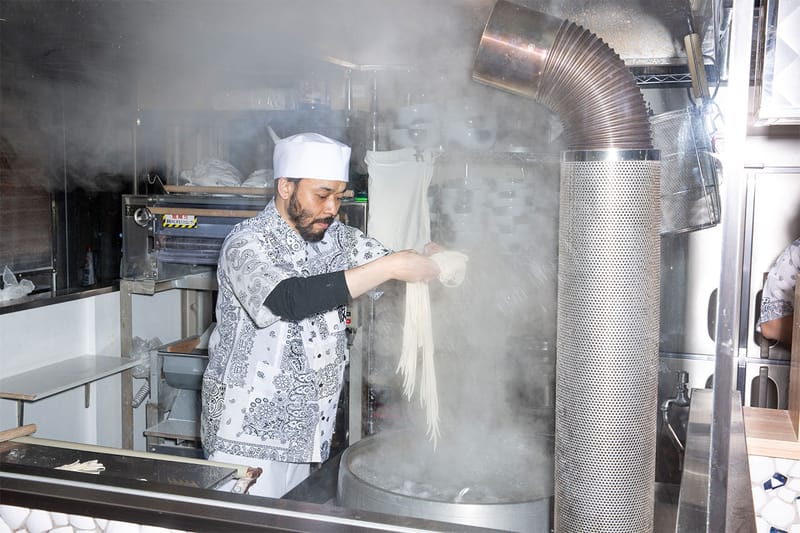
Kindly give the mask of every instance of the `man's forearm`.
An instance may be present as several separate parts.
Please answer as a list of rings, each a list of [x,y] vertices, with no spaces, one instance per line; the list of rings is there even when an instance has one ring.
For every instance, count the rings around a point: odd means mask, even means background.
[[[345,271],[344,275],[350,295],[354,299],[392,278],[389,267],[391,261],[390,256],[384,256],[368,263]]]
[[[349,270],[345,271],[345,277],[351,297],[355,298],[388,280],[393,279],[406,282],[427,282],[437,277],[439,273],[439,266],[428,257],[413,250],[401,250],[379,258],[371,262]]]
[[[761,323],[761,334],[766,338],[779,341],[787,345],[791,345],[792,339],[793,315],[790,315]]]

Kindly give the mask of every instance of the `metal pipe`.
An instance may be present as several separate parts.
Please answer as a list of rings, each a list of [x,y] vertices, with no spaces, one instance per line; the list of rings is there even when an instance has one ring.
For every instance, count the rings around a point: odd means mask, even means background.
[[[728,94],[722,111],[726,118],[725,139],[722,155],[725,183],[724,210],[721,217],[722,233],[722,250],[716,326],[713,407],[710,442],[706,531],[727,531],[727,511],[729,500],[728,475],[730,450],[730,433],[733,426],[731,415],[733,407],[731,393],[736,387],[735,373],[740,350],[739,339],[741,300],[743,249],[742,241],[746,193],[745,147],[747,135],[748,109],[754,1],[748,0],[734,3],[731,26]]]
[[[653,530],[657,423],[660,252],[659,155],[657,150],[568,151],[562,154],[560,196],[556,380],[555,459],[555,530],[559,532],[611,531],[648,533]]]
[[[555,469],[555,531],[653,531],[653,519],[658,367],[660,267],[660,153],[652,148],[650,124],[644,100],[634,78],[617,54],[594,34],[570,22],[500,0],[495,5],[483,33],[474,63],[473,80],[536,100],[557,114],[562,121],[568,150],[562,153],[560,194]]]
[[[481,38],[473,68],[473,80],[536,100],[551,109],[563,122],[568,150],[634,149],[652,148],[650,125],[644,100],[631,73],[616,53],[597,36],[574,23],[516,5],[505,0],[499,0],[494,7]]]

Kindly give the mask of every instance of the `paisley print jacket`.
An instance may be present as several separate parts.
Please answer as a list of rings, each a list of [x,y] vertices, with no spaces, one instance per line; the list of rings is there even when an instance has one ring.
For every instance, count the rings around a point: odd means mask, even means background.
[[[222,245],[217,271],[218,293],[216,312],[217,325],[209,340],[209,362],[203,378],[202,393],[201,438],[207,453],[220,452],[265,460],[288,462],[321,462],[328,457],[347,353],[344,306],[294,322],[282,320],[262,304],[279,281],[292,277],[304,277],[352,268],[391,253],[377,241],[366,236],[358,230],[336,221],[329,227],[323,240],[313,243],[305,242],[277,212],[273,199],[260,214],[235,226]]]
[[[769,270],[762,292],[761,311],[759,323],[777,319],[793,314],[794,310],[794,293],[796,289],[797,277],[800,272],[800,238],[790,244],[779,256]]]

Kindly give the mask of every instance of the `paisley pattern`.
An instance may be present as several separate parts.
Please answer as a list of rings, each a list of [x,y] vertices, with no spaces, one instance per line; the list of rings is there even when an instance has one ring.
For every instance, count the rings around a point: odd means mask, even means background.
[[[335,221],[328,229],[324,240],[308,244],[279,215],[273,201],[257,216],[237,224],[222,245],[217,273],[219,287],[216,314],[218,323],[209,340],[209,363],[204,375],[202,393],[201,436],[206,453],[220,452],[266,460],[293,462],[320,462],[328,458],[347,354],[344,306],[295,322],[283,321],[262,304],[270,292],[281,280],[354,268],[391,252],[353,227]]]
[[[769,271],[763,289],[762,294],[760,323],[781,318],[793,314],[794,310],[794,295],[798,272],[800,272],[800,239],[797,239],[782,252]]]

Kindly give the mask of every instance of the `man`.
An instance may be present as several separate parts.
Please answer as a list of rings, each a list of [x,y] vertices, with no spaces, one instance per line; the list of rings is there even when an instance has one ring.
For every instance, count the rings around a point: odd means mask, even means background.
[[[335,219],[348,181],[350,148],[318,134],[306,133],[279,140],[274,151],[275,197],[258,216],[237,224],[222,244],[217,273],[219,290],[216,312],[217,325],[209,341],[209,362],[203,379],[201,429],[203,447],[212,460],[263,468],[263,472],[249,493],[278,498],[308,476],[311,463],[327,460],[347,355],[345,328],[345,304],[390,279],[408,282],[430,281],[440,273],[435,261],[410,249],[392,253],[377,241]]]
[[[797,276],[800,269],[800,239],[796,239],[784,250],[769,270],[762,293],[760,316],[760,326],[762,335],[766,338],[778,341],[788,346],[792,344],[792,334],[794,307],[794,295],[796,288]]]

